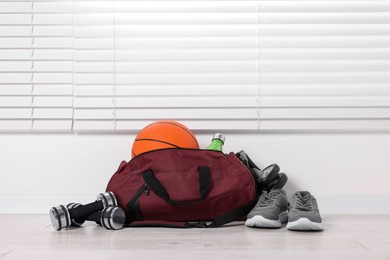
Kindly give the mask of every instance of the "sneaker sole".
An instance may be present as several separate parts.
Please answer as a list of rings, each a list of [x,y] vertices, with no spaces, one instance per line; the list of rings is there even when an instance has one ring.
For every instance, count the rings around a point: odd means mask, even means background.
[[[288,213],[289,212],[285,211],[279,214],[279,220],[275,220],[267,219],[260,215],[258,215],[246,220],[245,225],[248,227],[252,227],[271,228],[280,228],[282,225],[282,223],[287,223]]]
[[[323,230],[323,223],[319,223],[311,221],[307,218],[301,218],[297,220],[292,222],[288,222],[286,228],[289,230],[310,231],[319,231]]]

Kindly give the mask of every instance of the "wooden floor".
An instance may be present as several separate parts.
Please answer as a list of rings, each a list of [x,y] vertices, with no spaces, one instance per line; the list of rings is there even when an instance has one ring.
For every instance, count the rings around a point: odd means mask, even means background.
[[[244,227],[240,221],[226,227],[215,229],[180,229],[158,228],[128,228],[117,231],[109,231],[92,223],[84,224],[84,227],[57,231],[51,227],[48,215],[0,215],[0,260],[23,259],[55,260],[70,259],[96,260],[101,259],[137,259],[178,259],[182,260],[193,259],[224,259],[336,259],[390,259],[390,215],[323,215],[326,230],[322,232],[299,232],[289,231],[284,227],[280,229],[256,229]]]

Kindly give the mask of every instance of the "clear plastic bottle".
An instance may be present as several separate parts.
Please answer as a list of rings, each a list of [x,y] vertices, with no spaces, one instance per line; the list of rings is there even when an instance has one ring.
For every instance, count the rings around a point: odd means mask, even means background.
[[[208,145],[206,149],[210,150],[223,151],[222,147],[223,147],[225,141],[225,137],[224,135],[220,133],[216,133],[213,137],[212,142]]]

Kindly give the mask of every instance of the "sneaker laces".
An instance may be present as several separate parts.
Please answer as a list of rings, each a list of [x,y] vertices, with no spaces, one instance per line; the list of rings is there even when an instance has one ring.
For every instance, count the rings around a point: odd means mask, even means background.
[[[311,211],[313,207],[311,201],[311,194],[307,192],[300,192],[302,193],[297,193],[296,209],[302,211]]]
[[[266,193],[268,192],[263,192],[259,199],[259,201],[257,206],[261,207],[265,207],[273,204],[274,203],[276,198],[279,194],[279,192],[274,192]]]

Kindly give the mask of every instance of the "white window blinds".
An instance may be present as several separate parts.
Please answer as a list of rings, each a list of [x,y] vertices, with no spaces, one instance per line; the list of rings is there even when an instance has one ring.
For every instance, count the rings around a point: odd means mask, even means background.
[[[276,1],[272,2],[259,2],[260,55],[260,112],[259,129],[266,130],[377,130],[390,129],[390,2],[386,1]]]
[[[72,3],[64,2],[22,1],[2,2],[0,4],[0,130],[71,130],[73,117],[73,70]]]
[[[215,1],[110,1],[94,2],[78,1],[75,6],[75,130],[101,129],[112,130],[124,130],[143,127],[147,122],[162,119],[170,119],[179,120],[192,129],[257,129],[257,57],[256,6],[252,3],[235,1],[231,2]]]
[[[120,0],[102,1],[35,1],[0,1],[0,130],[16,130],[125,131],[140,129],[150,122],[160,119],[179,120],[192,129],[254,130],[390,130],[390,3],[386,1],[297,1],[293,0],[283,1],[124,1]]]

